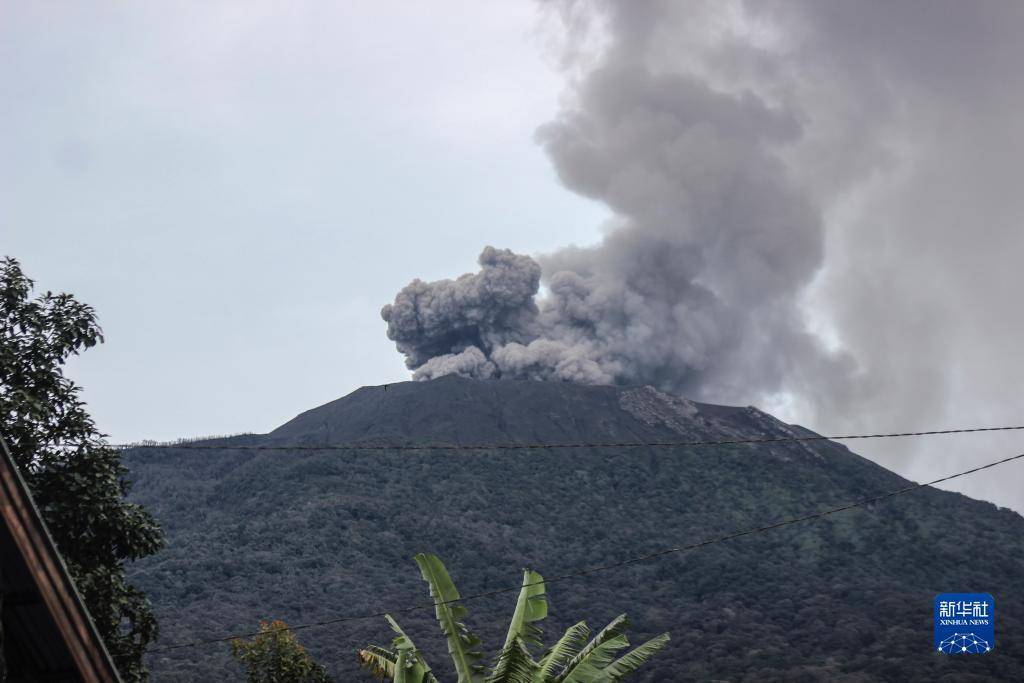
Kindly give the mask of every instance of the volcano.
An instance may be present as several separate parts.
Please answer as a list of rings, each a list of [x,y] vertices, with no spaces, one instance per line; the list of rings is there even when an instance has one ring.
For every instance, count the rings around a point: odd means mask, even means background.
[[[202,441],[210,449],[142,448],[126,452],[134,500],[147,506],[167,532],[168,548],[133,565],[130,578],[151,597],[161,624],[160,646],[253,631],[260,619],[282,619],[292,625],[420,605],[429,598],[411,557],[418,552],[434,552],[444,560],[463,596],[518,585],[523,566],[553,577],[856,501],[907,486],[910,482],[833,441],[808,441],[703,446],[615,446],[606,444],[784,438],[815,435],[754,408],[699,404],[646,387],[595,386],[535,381],[447,378],[364,388],[300,415],[270,433]],[[550,584],[547,641],[581,618],[598,626],[627,611],[635,643],[667,630],[673,639],[634,679],[640,681],[729,680],[857,681],[1024,680],[1024,519],[1017,513],[954,493],[926,488],[847,512]],[[932,645],[933,600],[939,592],[987,592],[996,598],[996,640],[991,653],[959,656],[940,654]],[[382,618],[306,628],[297,637],[338,681],[371,680],[354,662],[357,648],[391,640]],[[240,680],[243,674],[222,642],[152,654],[148,660],[156,681]],[[492,656],[501,645],[516,596],[508,592],[468,603],[467,623]],[[452,680],[445,645],[430,609],[400,618],[442,680]],[[396,449],[389,446],[466,445],[466,449]],[[526,444],[577,444],[572,447],[502,448]],[[351,450],[316,450],[337,443],[359,446]]]

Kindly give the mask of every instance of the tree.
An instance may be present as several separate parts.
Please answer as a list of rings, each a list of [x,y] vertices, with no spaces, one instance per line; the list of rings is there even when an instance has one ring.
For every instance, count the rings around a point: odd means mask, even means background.
[[[141,659],[147,646],[157,635],[157,624],[146,596],[126,581],[124,562],[150,555],[163,546],[162,532],[146,510],[125,500],[128,485],[118,451],[107,446],[79,397],[80,388],[62,373],[67,358],[104,341],[93,309],[67,294],[46,293],[35,298],[30,297],[34,283],[23,274],[17,260],[6,258],[0,261],[0,431],[22,473],[92,617],[125,680],[142,681],[149,677]]]
[[[614,683],[621,680],[645,663],[669,641],[667,632],[620,656],[618,652],[630,646],[625,632],[628,625],[626,614],[620,615],[592,637],[589,627],[582,621],[569,628],[559,640],[544,652],[538,662],[533,659],[530,646],[541,646],[541,632],[536,623],[547,617],[547,600],[543,579],[536,571],[524,570],[522,586],[504,644],[489,674],[479,662],[483,655],[476,649],[480,642],[461,621],[468,612],[443,563],[435,555],[419,554],[414,557],[434,601],[437,619],[446,638],[459,683]],[[397,683],[438,683],[418,649],[390,615],[385,616],[395,634],[393,649],[372,645],[358,652],[360,663],[375,677]]]
[[[249,641],[235,639],[231,641],[232,653],[235,658],[248,666],[247,682],[252,683],[331,683],[323,667],[313,660],[303,646],[299,644],[294,634],[284,621],[276,620],[272,622],[260,621],[258,633]]]

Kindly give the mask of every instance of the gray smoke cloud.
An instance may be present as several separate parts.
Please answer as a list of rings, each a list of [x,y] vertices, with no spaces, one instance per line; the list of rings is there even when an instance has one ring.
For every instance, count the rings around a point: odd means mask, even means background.
[[[538,314],[534,299],[539,287],[541,268],[532,258],[487,246],[479,258],[481,270],[478,274],[466,274],[457,279],[428,283],[417,279],[399,292],[393,304],[384,305],[381,315],[388,324],[388,337],[396,342],[398,350],[405,354],[407,367],[416,369],[416,379],[427,379],[453,373],[479,378],[489,378],[496,374],[497,368],[489,358],[492,351],[509,343],[527,340]]]
[[[748,400],[788,390],[800,364],[840,377],[849,369],[844,358],[828,353],[803,324],[797,297],[823,263],[822,213],[811,195],[795,183],[779,152],[802,139],[802,124],[793,111],[768,102],[752,91],[731,92],[713,87],[692,73],[654,70],[644,63],[646,40],[636,35],[637,27],[618,13],[634,11],[626,5],[609,5],[614,13],[609,47],[573,89],[573,102],[536,134],[568,188],[604,202],[616,213],[615,225],[600,245],[571,249],[541,257],[547,293],[538,298],[540,267],[535,260],[487,247],[480,258],[481,272],[435,283],[412,282],[382,312],[389,332],[418,380],[455,372],[472,377],[508,377],[600,383],[648,384],[694,397],[726,401]]]
[[[479,274],[435,283],[414,282],[383,310],[389,332],[419,379],[454,372],[480,377],[522,377],[602,383],[639,383],[712,402],[757,404],[823,431],[876,430],[1019,421],[1024,407],[1016,389],[1024,382],[1024,317],[1021,312],[1024,194],[1019,189],[1021,151],[1024,147],[1024,3],[966,3],[949,0],[716,2],[563,2],[546,4],[561,27],[557,57],[568,84],[559,115],[536,133],[566,188],[607,205],[612,215],[602,242],[530,258],[486,249]],[[919,479],[1022,447],[1009,435],[936,446],[934,442],[871,444],[881,461]],[[1023,477],[1009,473],[967,481],[966,490],[1020,506]]]

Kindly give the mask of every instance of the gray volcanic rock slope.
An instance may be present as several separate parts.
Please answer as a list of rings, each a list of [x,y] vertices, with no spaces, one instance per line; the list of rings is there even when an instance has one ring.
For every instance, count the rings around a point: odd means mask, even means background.
[[[648,387],[622,390],[616,387],[528,381],[473,381],[451,375],[429,383],[409,382],[379,387],[364,387],[340,399],[302,414],[268,434],[270,442],[321,444],[354,442],[408,444],[432,443],[489,444],[594,442],[608,443],[656,439],[676,439],[693,429],[709,429],[712,412],[700,414],[695,403],[671,397]]]
[[[463,595],[518,584],[520,567],[529,566],[548,576],[613,562],[905,487],[906,480],[830,441],[711,447],[609,447],[541,449],[293,451],[160,449],[126,453],[136,499],[149,507],[168,532],[168,549],[132,567],[133,580],[151,595],[161,620],[163,645],[252,629],[261,617],[301,623],[421,604],[427,595],[410,556],[424,550],[442,555]],[[1015,513],[956,494],[928,489],[837,515],[548,586],[553,608],[546,626],[549,640],[581,617],[598,627],[620,612],[629,612],[637,639],[669,629],[673,642],[636,680],[980,680],[1023,680],[1024,519]],[[365,388],[301,415],[270,433],[209,441],[218,446],[365,444],[508,444],[715,440],[812,434],[756,410],[698,404],[644,387],[609,387],[523,381],[482,381],[448,377],[433,381]],[[931,653],[932,598],[940,591],[990,591],[997,600],[997,647],[992,653],[970,659]],[[353,667],[354,649],[391,638],[385,622],[374,619],[300,631],[301,640],[341,681],[369,680]],[[224,643],[151,655],[156,681],[242,679]],[[515,597],[511,594],[470,602],[469,626],[481,634],[490,655],[500,646]],[[421,610],[399,618],[440,674],[448,675],[446,648],[430,613]]]

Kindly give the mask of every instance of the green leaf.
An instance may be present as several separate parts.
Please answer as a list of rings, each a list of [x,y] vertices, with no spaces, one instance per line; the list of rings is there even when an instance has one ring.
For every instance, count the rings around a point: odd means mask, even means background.
[[[524,641],[517,637],[504,647],[492,672],[486,679],[486,683],[533,683],[535,673],[538,669],[538,665],[533,661]]]
[[[529,570],[524,570],[522,586],[503,648],[507,648],[516,638],[520,638],[526,643],[540,645],[541,630],[531,624],[546,618],[548,611],[548,606],[543,578],[539,573]]]
[[[435,555],[419,553],[414,557],[424,579],[429,585],[432,598],[435,602],[436,617],[446,638],[448,646],[458,677],[458,683],[481,683],[483,679],[482,673],[483,667],[477,663],[482,654],[474,648],[480,643],[479,638],[470,633],[460,619],[467,614],[466,608],[458,602],[460,596],[442,562]]]
[[[394,683],[411,683],[408,676],[407,666],[407,662],[410,651],[405,648],[399,650],[395,664]]]
[[[157,636],[157,622],[145,595],[128,582],[124,563],[153,554],[163,546],[161,531],[147,511],[126,501],[127,483],[120,453],[107,447],[80,397],[80,388],[64,374],[67,359],[103,340],[94,310],[67,294],[32,296],[33,282],[25,276],[15,258],[1,258],[0,263],[0,416],[0,434],[17,464],[67,565],[97,628],[125,681],[143,681],[148,677],[142,656]]]
[[[577,655],[586,643],[590,633],[590,628],[582,621],[568,628],[561,638],[545,653],[540,662],[540,668],[534,678],[535,683],[543,683],[554,679],[556,675],[564,669],[567,662]]]
[[[411,683],[437,683],[437,679],[433,675],[430,668],[426,663],[421,653],[415,646],[411,639],[391,616],[386,613],[385,618],[397,635],[393,640],[393,644],[398,652],[407,651],[407,677]]]
[[[669,633],[664,633],[648,641],[627,653],[604,669],[608,681],[618,681],[634,671],[649,660],[654,654],[663,648],[670,641]]]
[[[374,645],[371,645],[366,648],[358,651],[357,655],[361,666],[369,671],[372,676],[381,680],[388,679],[393,679],[395,675],[395,664],[399,655],[382,647]]]
[[[539,662],[533,661],[527,638],[536,643],[539,630],[534,624],[547,616],[548,606],[545,585],[541,576],[529,570],[524,571],[521,589],[505,643],[488,675],[483,679],[482,668],[477,662],[481,655],[472,649],[479,642],[460,621],[467,611],[459,602],[461,598],[444,566],[435,555],[420,554],[414,558],[430,588],[439,622],[445,635],[461,683],[615,683],[636,670],[668,642],[668,634],[662,634],[618,658],[617,653],[630,645],[624,631],[629,626],[625,614],[618,616],[588,642],[591,633],[586,623],[582,621],[570,627],[554,645],[546,651]],[[376,675],[407,683],[437,683],[413,642],[390,615],[384,615],[397,635],[393,640],[395,652],[371,646],[359,653],[363,666]],[[397,666],[399,655],[403,666]]]
[[[601,680],[600,671],[611,663],[615,658],[615,653],[629,645],[628,640],[624,634],[624,630],[628,625],[626,615],[622,614],[614,619],[598,633],[594,637],[567,665],[565,671],[555,679],[555,683],[590,683]]]

